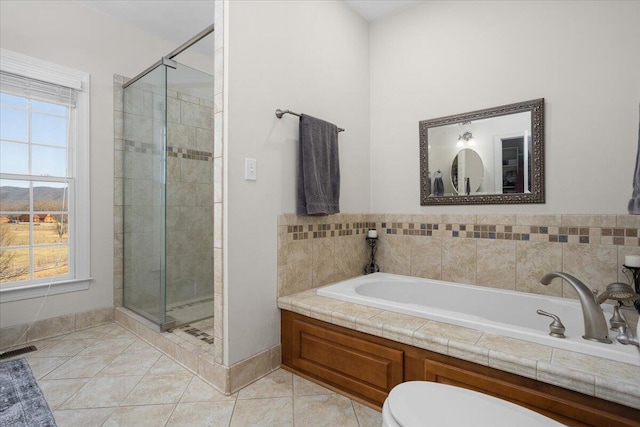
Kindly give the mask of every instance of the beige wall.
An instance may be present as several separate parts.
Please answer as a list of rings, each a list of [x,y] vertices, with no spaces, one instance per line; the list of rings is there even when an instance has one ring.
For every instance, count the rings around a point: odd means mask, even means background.
[[[330,121],[347,130],[339,136],[341,169],[341,211],[346,212],[366,212],[369,208],[369,133],[368,24],[342,1],[230,1],[229,5],[228,72],[228,107],[227,111],[228,153],[226,180],[228,199],[227,223],[228,245],[225,254],[228,265],[225,295],[227,299],[228,359],[229,365],[279,343],[279,314],[275,303],[277,288],[277,216],[283,212],[292,212],[295,208],[296,160],[298,133],[298,117],[288,115],[279,120],[273,114],[279,108],[305,113]],[[257,158],[257,182],[244,181],[244,157]]]
[[[640,3],[623,1],[513,1],[426,1],[417,3],[371,25],[371,211],[395,213],[598,213],[625,213],[631,190],[637,145],[640,54]],[[539,205],[443,207],[419,205],[418,121],[533,99],[545,97],[546,175],[547,203]]]
[[[41,298],[2,304],[0,308],[0,326],[5,327],[113,305],[113,166],[113,137],[114,133],[113,74],[134,76],[175,48],[175,44],[150,36],[144,32],[70,1],[19,1],[3,0],[0,4],[0,47],[89,73],[91,77],[91,274],[94,279],[88,290],[47,297],[43,305]],[[180,61],[207,71],[212,70],[212,59],[196,54],[181,55]]]

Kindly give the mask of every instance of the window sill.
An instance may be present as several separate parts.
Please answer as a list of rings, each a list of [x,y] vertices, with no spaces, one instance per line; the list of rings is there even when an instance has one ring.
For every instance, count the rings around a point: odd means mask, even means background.
[[[0,304],[10,302],[41,297],[46,296],[85,290],[89,289],[89,284],[92,278],[87,278],[83,279],[76,279],[66,280],[50,283],[44,283],[9,287],[9,288],[0,289]]]

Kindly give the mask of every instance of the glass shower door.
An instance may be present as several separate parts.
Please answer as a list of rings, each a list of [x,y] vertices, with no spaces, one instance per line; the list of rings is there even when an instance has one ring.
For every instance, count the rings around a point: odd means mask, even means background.
[[[124,306],[160,325],[163,330],[172,326],[166,315],[166,159],[167,108],[166,97],[167,66],[161,64],[147,74],[124,89],[124,126],[125,136],[124,149],[123,182],[124,204],[123,209],[124,225]]]
[[[124,306],[134,311],[166,329],[211,318],[214,310],[213,227],[214,187],[213,121],[214,97],[213,76],[170,60],[170,65],[161,64],[124,89],[124,128],[125,132],[123,173],[124,213]],[[210,319],[203,327],[212,326]]]

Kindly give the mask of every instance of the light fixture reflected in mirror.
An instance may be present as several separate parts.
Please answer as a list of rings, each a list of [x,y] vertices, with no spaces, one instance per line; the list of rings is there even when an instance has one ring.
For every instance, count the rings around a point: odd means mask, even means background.
[[[467,131],[458,136],[458,141],[456,145],[459,148],[461,148],[469,146],[475,146],[476,144],[475,140],[471,132]]]

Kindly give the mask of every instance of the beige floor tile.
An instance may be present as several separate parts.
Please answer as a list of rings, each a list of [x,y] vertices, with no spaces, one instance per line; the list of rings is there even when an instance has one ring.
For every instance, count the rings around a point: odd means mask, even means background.
[[[211,317],[214,312],[214,301],[209,297],[207,298],[203,298],[203,301],[199,301],[188,305],[178,306],[174,308],[170,308],[167,310],[167,314],[175,318],[178,324],[183,324],[187,323],[191,324],[190,319],[201,319]]]
[[[53,414],[58,427],[89,427],[102,426],[104,423],[114,410],[114,408],[97,408],[93,409],[65,410],[54,411]]]
[[[135,341],[135,338],[121,338],[105,339],[101,338],[99,339],[89,339],[85,340],[86,348],[79,353],[80,356],[89,355],[101,355],[110,354],[117,355],[121,353]]]
[[[163,405],[133,406],[117,407],[103,425],[103,427],[122,427],[126,426],[137,427],[153,427],[164,426],[174,410],[175,405],[169,404]]]
[[[43,392],[46,400],[49,405],[50,409],[54,410],[74,394],[90,380],[87,379],[62,379],[58,380],[42,380],[37,382]]]
[[[129,354],[124,353],[117,356],[103,369],[96,375],[100,377],[119,376],[142,375],[146,374],[151,367],[158,361],[161,353],[157,352],[157,354],[148,353],[136,354],[133,353]]]
[[[86,348],[85,340],[63,340],[61,341],[49,341],[44,348],[28,355],[29,359],[33,358],[48,357],[69,357],[74,356]]]
[[[320,427],[332,427],[336,426],[347,427],[358,427],[358,423],[354,409],[349,399],[340,395],[335,394],[333,395],[307,396],[296,396],[294,404],[294,415],[295,425],[301,427],[309,426]]]
[[[49,338],[48,340],[60,342],[61,341],[77,340],[92,339],[99,338],[93,333],[89,330],[85,330],[74,332],[69,333],[64,335],[57,336]]]
[[[123,351],[123,353],[146,354],[158,354],[158,358],[162,353],[160,352],[152,346],[141,339],[136,339],[132,344]]]
[[[83,339],[97,339],[102,338],[114,329],[116,325],[112,323],[110,324],[103,325],[92,328],[82,330],[64,335],[58,338],[62,340]]]
[[[55,336],[53,337],[47,338],[30,343],[31,344],[35,345],[40,349],[52,345],[61,341],[65,338],[68,334],[66,335]]]
[[[192,323],[191,322],[191,326],[200,330],[201,331],[213,336],[214,334],[214,318],[209,318],[211,319],[206,319],[198,322]]]
[[[257,399],[237,400],[231,421],[230,427],[293,427],[293,402],[291,397],[283,398]]]
[[[145,405],[171,403],[178,403],[192,378],[192,375],[145,375],[122,403],[123,406],[130,405]]]
[[[366,406],[354,401],[352,401],[353,406],[356,414],[359,425],[359,427],[380,427],[382,424],[382,416],[381,412]]]
[[[293,375],[293,384],[294,396],[317,395],[333,394],[335,393],[326,388],[307,380],[296,375]]]
[[[190,427],[194,426],[203,427],[227,427],[231,419],[235,403],[232,399],[228,401],[221,401],[213,403],[206,402],[188,403],[182,403],[178,404],[166,426],[169,427]]]
[[[52,357],[50,358],[34,358],[32,359],[28,358],[28,362],[30,366],[35,378],[39,380],[45,376],[71,359],[71,357]]]
[[[92,378],[113,360],[117,356],[113,355],[104,355],[100,356],[77,356],[72,358],[62,365],[47,375],[44,379],[60,379],[83,378]]]
[[[188,370],[165,355],[164,355],[150,368],[148,373],[154,375],[189,375],[191,374]]]
[[[283,397],[291,397],[293,392],[292,378],[292,374],[282,369],[279,369],[242,389],[238,393],[238,399],[268,398]]]
[[[38,343],[46,343],[57,342],[62,340],[69,335],[73,333],[73,332],[65,334],[62,335],[58,335],[46,338],[36,341]]]
[[[207,402],[211,402],[227,400],[235,400],[237,397],[237,392],[229,396],[224,395],[196,376],[194,376],[182,397],[180,401],[182,403]]]
[[[344,426],[376,427],[381,424],[380,413],[354,402],[314,383],[283,370],[277,370],[233,395],[225,396],[156,349],[117,325],[109,324],[39,342],[39,351],[27,356],[33,371],[54,413],[59,426],[171,426],[185,426],[286,427],[294,425],[303,427]]]
[[[116,338],[132,338],[137,339],[137,336],[126,329],[118,325],[116,325],[116,327],[107,333],[105,337]]]
[[[59,407],[61,409],[79,409],[117,406],[138,383],[142,377],[139,376],[128,376],[124,377],[93,378],[74,395]]]

